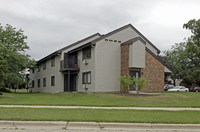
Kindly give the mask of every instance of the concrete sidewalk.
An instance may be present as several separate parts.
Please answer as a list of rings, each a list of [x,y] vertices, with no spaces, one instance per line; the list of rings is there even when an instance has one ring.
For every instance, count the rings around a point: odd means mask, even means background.
[[[192,130],[190,129],[200,130],[200,124],[161,124],[141,123],[112,123],[98,122],[100,123],[94,122],[66,122],[58,121],[60,122],[50,121],[0,121],[0,130],[2,129],[15,130],[13,129],[24,130],[78,130],[82,129],[86,130],[154,130],[159,129],[159,130],[163,129],[170,130],[187,130],[185,129]]]
[[[9,108],[15,107],[26,108],[53,108],[68,109],[120,109],[124,110],[122,109],[137,110],[159,110],[174,111],[183,111],[187,110],[196,111],[200,111],[200,108],[177,108],[161,107],[103,107],[87,106],[42,106],[26,105],[0,105],[0,108],[4,108],[2,107]]]

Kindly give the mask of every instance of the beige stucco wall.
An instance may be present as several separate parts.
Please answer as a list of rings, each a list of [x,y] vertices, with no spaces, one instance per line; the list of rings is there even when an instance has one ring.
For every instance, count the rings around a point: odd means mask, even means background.
[[[32,89],[33,92],[47,92],[54,93],[63,92],[63,78],[61,72],[59,71],[60,69],[60,56],[56,56],[55,59],[55,66],[51,67],[51,60],[46,61],[46,68],[47,69],[43,70],[43,65],[40,65],[40,70],[38,73],[35,67],[35,72],[34,74],[30,74],[30,79],[31,79],[30,81],[31,83],[33,79],[35,83],[35,87],[33,88]],[[51,76],[55,76],[55,86],[51,86]],[[46,87],[43,87],[43,78],[46,78]],[[40,86],[38,89],[38,79],[40,79]],[[32,70],[31,71],[32,73]]]
[[[127,28],[117,33],[112,35],[105,39],[114,40],[112,42],[110,41],[104,41],[106,40],[104,39],[98,42],[97,41],[96,47],[95,58],[96,56],[95,63],[95,92],[107,92],[120,91],[120,83],[119,78],[120,80],[121,64],[121,52],[120,47],[121,43],[115,42],[114,41],[115,40],[123,42],[128,40],[134,37],[138,36],[131,28]]]
[[[129,45],[129,67],[132,68],[130,67],[139,68],[145,68],[145,45],[139,40],[135,42],[134,43]]]

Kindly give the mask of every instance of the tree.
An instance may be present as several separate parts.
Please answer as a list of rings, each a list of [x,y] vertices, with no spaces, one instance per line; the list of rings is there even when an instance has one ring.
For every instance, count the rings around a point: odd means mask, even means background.
[[[188,64],[187,53],[185,52],[186,44],[185,42],[181,43],[178,43],[173,46],[172,47],[171,49],[164,52],[165,53],[165,57],[164,61],[171,67],[172,74],[171,72],[171,77],[174,83],[175,86],[176,80],[177,79],[182,78],[184,77],[185,79],[190,77],[187,77],[188,75],[186,71],[187,71],[187,67],[186,65]]]
[[[189,63],[188,68],[189,74],[191,74],[191,79],[194,79],[198,84],[200,81],[200,19],[197,20],[193,19],[191,20],[187,23],[183,25],[183,27],[191,31],[192,35],[187,39],[186,46],[186,50],[185,50],[188,56]]]
[[[18,30],[10,25],[7,24],[5,27],[1,26],[1,23],[0,25],[0,52],[1,56],[0,61],[0,68],[3,67],[0,72],[0,74],[4,76],[5,79],[1,79],[2,84],[0,87],[1,89],[4,84],[5,84],[10,87],[11,86],[20,84],[23,79],[22,73],[26,68],[30,68],[34,66],[35,65],[35,61],[31,59],[29,55],[25,53],[29,48],[25,40],[27,39],[27,36],[24,35],[22,29]],[[7,69],[6,70],[5,65],[7,65]]]
[[[175,84],[175,79],[179,78],[179,77],[189,82],[191,82],[195,80],[197,84],[200,82],[200,19],[198,20],[192,19],[194,20],[191,20],[187,23],[183,25],[183,28],[185,28],[191,31],[192,35],[185,40],[187,41],[179,43],[174,46],[172,46],[171,50],[166,51],[165,54],[168,65],[170,65],[172,68],[172,77]]]
[[[6,81],[6,77],[5,73],[7,70],[7,64],[3,57],[1,55],[0,58],[0,88],[4,87],[5,84],[4,83],[5,79]]]

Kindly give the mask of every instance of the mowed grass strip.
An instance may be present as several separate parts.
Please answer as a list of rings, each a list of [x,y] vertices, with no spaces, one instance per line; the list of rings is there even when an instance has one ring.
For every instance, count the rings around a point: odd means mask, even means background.
[[[135,96],[122,96],[117,94],[99,93],[92,94],[82,93],[60,93],[56,94],[38,93],[31,93],[21,92],[17,91],[17,93],[4,93],[0,97],[0,105],[51,105],[60,106],[58,105],[65,106],[114,106],[125,107],[125,106],[129,107],[133,106],[134,107],[200,107],[200,102],[199,104],[200,96],[200,92],[198,93],[186,92],[175,92],[171,93],[165,92],[161,93],[161,95],[157,96],[145,96],[141,97]]]
[[[39,108],[0,108],[0,120],[7,120],[28,121],[81,121],[90,122],[88,121],[97,122],[122,122],[143,123],[168,123],[183,124],[187,123],[198,124],[200,123],[200,117],[199,119],[200,112],[198,111],[160,111],[132,110],[116,110],[84,109],[59,109]]]

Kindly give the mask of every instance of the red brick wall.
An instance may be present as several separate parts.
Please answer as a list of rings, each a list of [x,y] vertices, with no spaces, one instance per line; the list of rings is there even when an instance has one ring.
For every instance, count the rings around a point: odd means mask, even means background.
[[[129,76],[129,45],[125,45],[121,46],[121,75],[124,76]]]
[[[142,90],[142,92],[148,92],[159,91],[163,91],[164,87],[164,65],[161,63],[147,51],[145,53],[145,68],[143,69],[141,69],[141,77],[144,77],[149,80],[147,84],[146,84]],[[129,45],[124,45],[122,46],[121,47],[121,75],[129,76]]]
[[[161,63],[147,51],[146,52],[146,58],[145,62],[146,60],[145,68],[143,69],[141,69],[141,76],[144,77],[150,81],[146,84],[146,86],[141,90],[144,92],[161,91],[163,91],[164,87],[164,65]]]

